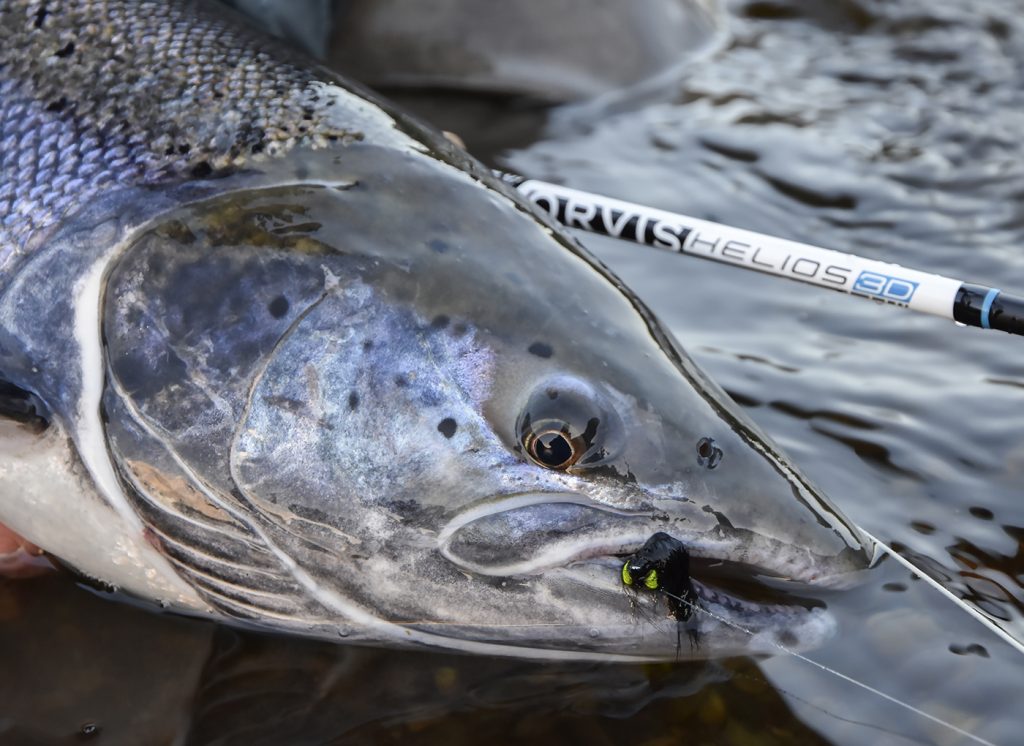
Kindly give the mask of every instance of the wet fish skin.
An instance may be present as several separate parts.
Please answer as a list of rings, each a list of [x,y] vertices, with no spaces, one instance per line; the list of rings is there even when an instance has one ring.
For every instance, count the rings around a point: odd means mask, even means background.
[[[152,0],[3,0],[0,4],[0,283],[67,211],[112,188],[157,185],[211,175],[266,160],[300,145],[315,147],[364,136],[357,120],[339,121],[322,83],[340,84],[340,80],[211,3]]]
[[[289,129],[263,131],[269,145],[253,153],[251,122],[274,117],[265,98],[242,96],[220,121],[209,117],[188,76],[165,75],[172,86],[139,89],[145,78],[112,95],[126,119],[87,115],[104,109],[103,90],[85,91],[62,124],[125,139],[113,168],[96,155],[69,160],[71,170],[97,167],[107,181],[72,180],[80,198],[5,239],[10,258],[0,294],[0,372],[45,404],[51,425],[42,434],[0,419],[0,521],[90,576],[177,609],[329,638],[537,657],[670,658],[678,654],[675,624],[653,594],[640,615],[618,585],[621,560],[659,530],[682,542],[694,557],[743,563],[817,585],[865,566],[865,544],[856,532],[697,370],[638,299],[574,242],[433,134],[390,114],[329,73],[310,66],[273,88],[274,98],[301,101]],[[197,5],[181,4],[136,34],[140,62],[232,80],[239,59],[256,73],[303,67],[259,38],[217,58],[166,56],[193,35],[224,51],[235,32]],[[832,627],[827,616],[794,606],[744,603],[708,590],[702,601],[748,630],[786,634],[807,643]],[[527,458],[527,422],[587,426],[592,453],[562,471]],[[4,115],[24,137],[19,117],[39,114],[62,78],[47,67],[77,54],[75,50],[3,69],[25,105]],[[111,9],[150,9],[150,3],[53,3],[35,29],[41,4],[14,4],[26,35],[66,10],[86,34],[104,34]],[[162,117],[186,130],[193,115],[202,161],[151,147]],[[709,622],[699,656],[746,651],[753,642],[739,629]],[[695,447],[712,436],[726,456],[712,471],[701,466]],[[81,46],[105,61],[108,47]],[[5,163],[5,183],[18,181]],[[253,83],[261,97],[272,84]]]
[[[67,531],[84,542],[118,541],[139,573],[114,584],[147,597],[146,563],[162,562],[144,542],[117,533],[139,528],[101,514],[110,504],[81,458],[82,436],[73,423],[83,390],[82,341],[76,327],[75,295],[91,269],[102,263],[129,231],[164,210],[233,186],[232,175],[273,163],[295,149],[315,150],[370,138],[415,149],[472,169],[474,164],[441,136],[394,112],[357,87],[246,25],[242,18],[216,4],[191,1],[3,0],[0,4],[0,306],[0,376],[34,397],[45,397],[52,428],[37,440],[24,429],[0,420],[0,445],[18,501],[32,500],[37,507],[21,518],[20,533],[43,539]],[[86,572],[96,557],[89,545],[59,539],[42,541],[66,562]],[[162,589],[163,602],[201,609],[191,591],[176,583]],[[41,507],[55,501],[60,508],[95,520],[55,520]],[[3,504],[7,523],[19,523]]]

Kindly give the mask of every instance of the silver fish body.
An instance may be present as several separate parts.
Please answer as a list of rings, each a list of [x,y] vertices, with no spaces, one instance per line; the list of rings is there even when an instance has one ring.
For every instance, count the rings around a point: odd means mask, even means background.
[[[0,375],[36,401],[46,425],[0,420],[0,520],[88,576],[178,610],[318,637],[534,657],[652,659],[770,650],[777,639],[808,645],[831,629],[830,616],[808,595],[849,578],[866,565],[869,546],[693,365],[644,306],[596,261],[441,137],[387,110],[340,79],[197,5],[141,2],[5,2],[0,2],[0,142],[17,144],[0,152],[0,278]],[[657,531],[671,535],[690,551],[698,605],[696,646],[680,645],[681,628],[661,594],[627,592],[620,571],[624,560]],[[794,593],[763,589],[755,600],[730,584],[764,574]]]

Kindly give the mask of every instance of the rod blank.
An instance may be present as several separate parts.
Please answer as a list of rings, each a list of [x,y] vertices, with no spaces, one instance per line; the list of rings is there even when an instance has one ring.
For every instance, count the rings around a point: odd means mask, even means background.
[[[539,208],[564,225],[633,242],[774,275],[865,298],[946,318],[966,325],[1024,335],[1024,299],[994,289],[859,256],[757,233],[545,182],[498,173]]]

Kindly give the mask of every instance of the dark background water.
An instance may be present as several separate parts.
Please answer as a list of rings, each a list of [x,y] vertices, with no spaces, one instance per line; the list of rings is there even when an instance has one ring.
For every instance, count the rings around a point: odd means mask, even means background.
[[[486,110],[453,107],[428,112],[494,162],[531,176],[1024,293],[1024,77],[1024,16],[1018,3],[987,1],[729,2],[729,39],[662,87],[523,116],[522,102],[488,101]],[[553,665],[354,648],[244,633],[109,602],[63,576],[0,585],[0,744],[158,744],[497,743],[573,744],[968,743],[957,733],[792,656],[650,666]],[[656,311],[693,355],[849,516],[884,541],[893,542],[1024,640],[1024,442],[1019,417],[1024,402],[1024,341],[761,276],[589,236],[580,237]],[[890,559],[873,571],[865,585],[829,600],[841,624],[838,636],[811,658],[996,744],[1021,742],[1024,658]],[[520,126],[498,132],[490,123],[504,112]]]

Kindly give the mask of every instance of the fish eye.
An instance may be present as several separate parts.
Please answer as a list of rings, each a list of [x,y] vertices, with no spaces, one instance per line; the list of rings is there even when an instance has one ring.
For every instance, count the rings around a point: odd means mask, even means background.
[[[606,397],[584,382],[569,376],[559,376],[548,380],[533,390],[520,413],[516,423],[517,448],[532,462],[544,468],[564,471],[573,468],[592,468],[603,464],[616,450],[615,445],[621,438],[621,424],[607,403]]]
[[[547,430],[537,434],[527,433],[523,444],[529,457],[539,464],[554,469],[564,469],[576,462],[581,454],[579,449],[572,439],[560,430]]]

